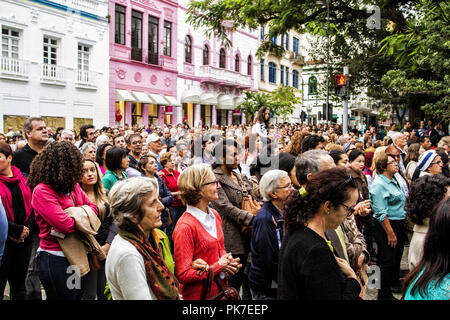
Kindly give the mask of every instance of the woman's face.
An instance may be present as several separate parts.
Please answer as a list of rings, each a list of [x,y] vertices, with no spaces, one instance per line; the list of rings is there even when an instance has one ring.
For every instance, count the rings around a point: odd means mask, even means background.
[[[129,167],[129,159],[127,155],[125,155],[122,159],[121,164],[121,168],[125,170],[126,169]]]
[[[345,169],[349,168],[349,164],[348,155],[346,154],[342,154],[339,161],[337,163],[337,167],[338,167],[347,168]]]
[[[147,144],[143,144],[142,147],[141,152],[141,156],[143,156],[147,155],[149,150]]]
[[[293,188],[291,180],[289,176],[287,176],[280,179],[279,187],[272,193],[276,196],[276,200],[285,201]]]
[[[172,160],[172,157],[170,157],[167,161],[167,162],[164,167],[165,169],[170,171],[174,170],[174,164]]]
[[[428,169],[428,171],[431,175],[440,174],[442,173],[442,170],[443,162],[440,156],[437,156],[433,161]]]
[[[216,178],[214,174],[210,173],[205,180],[205,182],[201,188],[200,191],[202,198],[208,201],[213,201],[218,200],[218,188],[220,188],[220,185],[216,183]]]
[[[11,166],[12,157],[11,155],[7,157],[2,153],[0,153],[0,172],[2,172],[7,169]]]
[[[143,216],[142,220],[137,224],[145,233],[149,232],[155,228],[158,228],[162,226],[161,216],[161,212],[164,207],[159,200],[159,195],[157,191],[150,193],[145,197],[141,209],[142,213],[143,211]]]
[[[81,182],[82,182],[82,185],[95,185],[97,182],[97,171],[95,165],[95,164],[90,161],[84,161],[83,168],[83,174]]]
[[[150,157],[147,163],[144,168],[144,172],[145,171],[147,175],[152,176],[157,172],[157,161],[153,158]]]
[[[388,155],[388,159],[386,171],[388,174],[392,176],[399,171],[398,163],[393,157],[389,156]]]
[[[236,147],[232,146],[226,148],[226,155],[224,155],[225,164],[229,169],[233,170],[237,168],[238,166],[238,151]]]
[[[350,167],[356,172],[358,173],[362,171],[364,169],[364,165],[365,159],[363,155],[360,155],[350,163]]]
[[[87,153],[86,151],[85,157],[91,160],[95,161],[96,155],[96,150],[93,148],[88,148]]]
[[[358,199],[358,189],[350,189],[349,195],[349,199],[335,207],[331,206],[330,210],[330,214],[325,213],[326,225],[326,229],[328,230],[332,229],[336,229],[339,225],[345,221],[349,213],[348,208],[352,208],[356,203]]]
[[[266,109],[264,113],[264,118],[265,120],[269,120],[270,118],[270,109]]]

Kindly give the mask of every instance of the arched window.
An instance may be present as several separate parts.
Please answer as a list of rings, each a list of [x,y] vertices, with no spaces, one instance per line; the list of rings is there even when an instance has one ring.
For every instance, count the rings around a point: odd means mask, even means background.
[[[209,48],[206,44],[203,49],[203,65],[209,65]]]
[[[240,72],[240,58],[238,54],[236,54],[235,57],[235,70],[236,72]]]
[[[222,49],[220,49],[219,58],[219,67],[221,68],[225,68],[225,51],[222,47]]]
[[[293,70],[293,81],[292,83],[294,88],[298,89],[298,88],[299,72],[297,70]]]
[[[252,75],[252,58],[249,54],[247,61],[247,73],[248,75]]]
[[[316,95],[317,93],[317,78],[314,76],[313,76],[309,78],[308,83],[308,94],[311,95]]]
[[[190,63],[192,62],[192,43],[191,38],[190,36],[186,36],[185,39],[185,62]]]
[[[275,63],[271,62],[267,65],[269,65],[269,82],[274,83],[276,83],[276,67]]]

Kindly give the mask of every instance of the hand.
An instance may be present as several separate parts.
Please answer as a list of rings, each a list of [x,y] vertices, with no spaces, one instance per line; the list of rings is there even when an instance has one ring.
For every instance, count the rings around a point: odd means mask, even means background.
[[[229,264],[224,271],[229,276],[231,276],[237,273],[242,266],[242,264],[240,264],[240,258],[235,258],[237,259],[232,258],[231,254],[230,253],[229,260]]]
[[[109,243],[104,244],[106,245],[101,246],[102,249],[106,256],[108,255],[109,250],[111,246]]]
[[[344,274],[347,278],[352,278],[357,279],[357,277],[354,271],[350,266],[345,259],[340,259],[342,258],[335,257],[336,260],[340,268]]]
[[[388,245],[393,248],[396,247],[397,243],[397,239],[395,234],[392,230],[391,232],[387,233]]]
[[[196,259],[196,260],[192,262],[191,267],[192,269],[197,270],[198,270],[197,274],[200,276],[201,275],[208,270],[209,266],[204,260],[200,259]]]
[[[361,216],[366,216],[371,213],[370,200],[366,200],[359,203],[354,207],[355,213]]]
[[[357,268],[360,269],[362,266],[365,260],[365,256],[363,253],[359,256],[357,264]]]

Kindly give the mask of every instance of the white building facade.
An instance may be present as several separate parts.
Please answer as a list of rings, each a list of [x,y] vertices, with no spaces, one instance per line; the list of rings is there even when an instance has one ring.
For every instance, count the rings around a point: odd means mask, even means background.
[[[0,0],[0,27],[2,31],[2,52],[0,66],[0,133],[10,125],[16,130],[21,130],[25,119],[30,116],[38,116],[43,117],[47,125],[55,131],[58,126],[78,130],[84,124],[90,123],[98,127],[108,124],[109,45],[108,0]]]
[[[178,0],[178,55],[177,59],[178,67],[177,95],[181,105],[176,108],[177,118],[191,126],[201,125],[205,126],[239,124],[247,122],[245,114],[236,108],[243,100],[243,90],[257,90],[257,83],[256,52],[258,48],[258,31],[240,30],[228,33],[233,46],[228,48],[214,36],[207,38],[202,29],[195,29],[186,22],[189,0]]]
[[[258,87],[260,91],[271,92],[282,85],[292,87],[296,89],[301,90],[301,83],[302,66],[304,63],[304,57],[302,47],[302,36],[293,30],[291,30],[285,34],[269,39],[274,43],[281,46],[285,49],[285,53],[282,57],[278,57],[272,54],[268,53],[263,58],[258,61]],[[272,122],[283,122],[296,123],[300,121],[301,107],[303,103],[298,103],[295,107],[293,114],[288,119],[278,118],[274,118]],[[259,34],[259,38],[260,44],[267,36],[268,31],[267,27],[260,27]],[[301,98],[301,92],[299,90],[296,95]]]

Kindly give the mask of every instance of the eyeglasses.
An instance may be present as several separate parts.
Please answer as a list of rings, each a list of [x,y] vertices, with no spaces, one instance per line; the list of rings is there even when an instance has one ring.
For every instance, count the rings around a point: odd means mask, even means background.
[[[436,164],[440,166],[444,165],[443,164],[443,161],[439,160],[440,161],[434,162],[430,165],[435,165]]]
[[[390,164],[394,165],[398,165],[399,164],[395,161],[391,161],[386,163],[388,164],[386,165],[390,165]]]
[[[143,143],[141,141],[134,141],[130,143],[134,145],[141,144]]]
[[[292,186],[292,183],[290,183],[287,185],[282,187],[278,187],[275,189],[279,189],[292,188],[293,184]]]
[[[202,185],[203,186],[209,185],[212,184],[216,184],[216,187],[219,187],[220,185],[219,181],[215,180],[216,181],[209,182]]]
[[[354,212],[354,208],[350,206],[344,205],[346,204],[341,203],[340,205],[344,206],[346,208],[347,212],[347,217],[351,217],[352,216]]]

